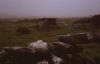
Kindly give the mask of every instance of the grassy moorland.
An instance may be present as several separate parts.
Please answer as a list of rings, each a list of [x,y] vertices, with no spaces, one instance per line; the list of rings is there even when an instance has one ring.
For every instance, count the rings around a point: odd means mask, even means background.
[[[15,45],[23,46],[27,46],[28,43],[35,41],[39,39],[46,40],[44,41],[51,42],[56,40],[56,35],[58,35],[67,34],[75,32],[79,32],[79,31],[72,29],[71,29],[66,26],[60,26],[62,25],[55,27],[57,26],[53,27],[49,28],[51,29],[47,28],[40,28],[43,26],[39,26],[39,28],[37,28],[36,23],[37,22],[32,21],[34,22],[29,21],[25,21],[15,22],[5,21],[7,22],[0,22],[0,46],[17,46]],[[66,24],[67,24],[71,22],[66,22]],[[25,34],[23,33],[26,32]]]
[[[26,46],[30,43],[37,40],[41,39],[45,41],[49,42],[49,43],[57,40],[57,35],[63,35],[80,32],[83,32],[84,30],[77,29],[73,29],[71,25],[74,21],[76,19],[71,20],[73,19],[69,20],[71,19],[65,19],[64,21],[64,25],[63,23],[61,24],[60,25],[58,21],[58,26],[57,26],[50,28],[40,28],[43,26],[39,25],[37,28],[37,23],[34,21],[27,21],[27,20],[16,22],[7,21],[3,22],[1,20],[0,25],[0,47],[11,46]],[[100,59],[100,47],[99,47],[100,45],[96,44],[81,44],[80,47],[81,45],[84,49],[83,54],[82,52],[82,56],[93,57],[99,57]]]

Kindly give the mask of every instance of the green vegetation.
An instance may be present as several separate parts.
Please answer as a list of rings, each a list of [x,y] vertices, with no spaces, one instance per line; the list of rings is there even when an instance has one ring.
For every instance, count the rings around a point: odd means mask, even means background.
[[[82,44],[78,46],[81,46],[83,49],[83,53],[82,51],[81,56],[89,58],[100,58],[100,44],[95,44],[91,43],[93,44]]]
[[[0,21],[0,47],[9,46],[26,46],[30,43],[37,40],[41,39],[50,43],[56,41],[57,39],[57,35],[64,35],[74,33],[80,32],[84,32],[86,30],[82,29],[76,29],[71,26],[69,26],[59,25],[54,27],[48,28],[40,28],[42,27],[40,23],[39,25],[37,21],[36,23],[36,19],[33,19],[29,21],[28,19],[26,20],[22,20],[15,22],[5,21],[1,22],[3,21]],[[100,50],[99,52],[100,48],[99,47],[100,45],[96,44],[82,44],[78,46],[82,46],[84,49],[84,50],[82,54],[83,57],[84,55],[88,57],[88,56],[91,57],[100,57]],[[65,19],[65,23],[69,25],[70,23],[70,25],[75,21],[78,19],[74,19],[73,22],[71,18],[71,20],[69,19]],[[37,26],[38,24],[38,28]]]
[[[16,45],[21,46],[27,46],[28,43],[35,41],[39,39],[46,40],[44,41],[51,42],[56,41],[57,37],[55,36],[60,35],[67,34],[77,32],[79,32],[79,29],[78,31],[73,29],[68,28],[64,26],[57,26],[49,28],[40,28],[43,26],[40,25],[38,29],[36,23],[38,22],[33,21],[23,20],[22,21],[16,22],[4,21],[6,22],[0,22],[0,45],[1,47],[6,46],[18,46]]]

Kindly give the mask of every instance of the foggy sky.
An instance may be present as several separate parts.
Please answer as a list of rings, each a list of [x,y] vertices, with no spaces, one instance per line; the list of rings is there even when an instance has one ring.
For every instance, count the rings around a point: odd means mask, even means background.
[[[72,17],[87,16],[97,14],[99,14],[100,12],[100,0],[0,0],[0,17]]]

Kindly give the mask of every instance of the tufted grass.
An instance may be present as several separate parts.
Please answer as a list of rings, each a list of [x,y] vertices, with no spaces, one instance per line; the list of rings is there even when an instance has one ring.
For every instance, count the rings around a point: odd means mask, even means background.
[[[0,47],[11,46],[22,46],[27,47],[28,44],[34,41],[41,39],[50,43],[56,41],[57,39],[57,35],[64,35],[72,33],[80,32],[84,32],[82,30],[78,30],[63,26],[59,26],[51,29],[45,28],[47,29],[41,29],[41,25],[38,29],[35,25],[37,25],[31,22],[3,22],[1,23],[0,24]],[[81,55],[83,56],[92,57],[92,58],[95,57],[100,57],[100,45],[96,44],[80,44],[82,45],[78,45],[84,48],[84,50]],[[24,27],[30,30],[32,32],[28,34],[21,34],[15,31],[19,28],[21,27]],[[67,22],[65,23],[69,23],[71,22]]]

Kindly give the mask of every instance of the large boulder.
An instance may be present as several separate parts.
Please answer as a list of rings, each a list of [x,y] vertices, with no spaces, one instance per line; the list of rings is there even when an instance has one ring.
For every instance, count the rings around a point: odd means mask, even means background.
[[[37,62],[36,58],[35,60],[36,55],[32,53],[30,49],[22,47],[4,47],[2,50],[2,54],[0,56],[0,63],[3,64],[29,64],[27,63],[32,64]]]
[[[51,51],[49,50],[48,43],[41,40],[38,40],[38,41],[30,43],[28,46],[28,48],[32,50],[33,53],[37,54],[37,55],[38,60],[42,61],[40,60],[44,60],[48,61],[49,64],[54,64],[54,61],[52,59],[53,57]]]
[[[80,44],[89,43],[89,37],[87,33],[77,33],[73,34],[63,35],[59,35],[58,37],[58,41],[65,42],[63,43],[76,44]]]

